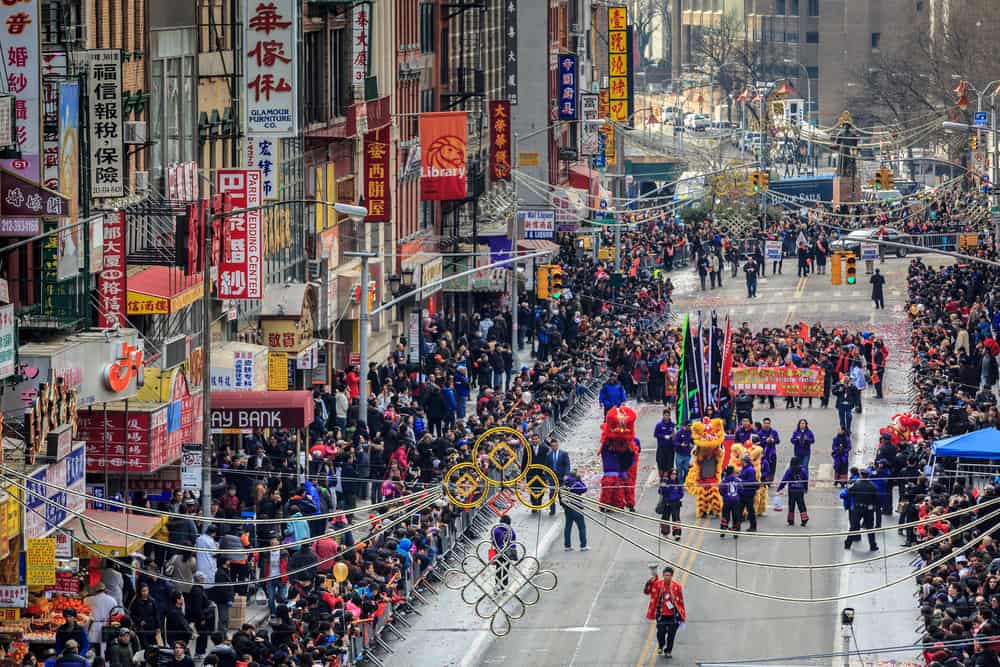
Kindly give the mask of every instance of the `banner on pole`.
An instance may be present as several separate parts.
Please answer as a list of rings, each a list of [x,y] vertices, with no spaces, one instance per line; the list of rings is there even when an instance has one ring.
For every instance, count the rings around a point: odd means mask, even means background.
[[[421,199],[425,201],[454,200],[465,199],[467,194],[467,160],[466,156],[467,134],[467,112],[435,112],[420,115],[421,173]]]
[[[789,397],[819,397],[823,396],[824,370],[818,367],[801,368],[788,366],[774,367],[741,367],[733,368],[733,389],[735,393],[742,391],[749,395]]]

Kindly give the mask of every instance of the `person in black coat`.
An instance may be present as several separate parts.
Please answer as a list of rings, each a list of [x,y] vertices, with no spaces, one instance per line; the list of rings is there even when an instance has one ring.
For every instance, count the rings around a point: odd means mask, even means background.
[[[172,604],[165,614],[163,638],[167,645],[172,645],[177,641],[182,641],[186,643],[191,639],[191,627],[189,621],[185,616],[183,607],[184,603],[184,596],[179,592],[172,593]]]
[[[848,488],[847,493],[851,506],[851,511],[855,513],[859,527],[863,529],[870,529],[875,527],[875,517],[879,502],[879,493],[877,488],[870,478],[869,469],[861,469],[860,478]],[[870,551],[879,551],[876,536],[874,532],[867,533]],[[845,541],[845,549],[850,549],[854,541],[861,541],[861,535],[849,535]]]
[[[195,574],[195,582],[191,589],[185,597],[185,616],[198,632],[195,649],[195,655],[200,656],[206,653],[209,634],[214,631],[214,612],[211,608],[212,604],[207,595],[204,588],[206,581],[205,575],[199,572]]]
[[[885,277],[881,274],[879,269],[877,267],[873,276],[871,277],[870,282],[872,286],[872,293],[871,297],[874,303],[876,309],[884,309],[884,293]]]
[[[229,561],[221,558],[215,579],[215,584],[208,591],[207,595],[208,599],[215,603],[217,611],[217,622],[216,629],[224,633],[228,630],[229,620],[229,610],[232,605],[234,597],[234,590],[231,585],[232,579],[229,567]]]

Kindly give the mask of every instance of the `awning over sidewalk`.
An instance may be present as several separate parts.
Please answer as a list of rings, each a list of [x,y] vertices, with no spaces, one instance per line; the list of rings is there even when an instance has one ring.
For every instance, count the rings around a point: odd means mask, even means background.
[[[64,528],[72,532],[76,547],[76,555],[81,558],[88,558],[99,554],[110,557],[122,557],[141,550],[147,538],[154,537],[166,522],[166,517],[153,517],[130,513],[86,509],[83,516],[72,519]],[[127,536],[124,532],[130,533],[133,537]],[[97,521],[104,525],[98,525],[93,521]]]
[[[552,241],[541,239],[523,239],[518,241],[518,249],[532,252],[541,251],[546,251],[554,253],[558,253],[560,250],[560,245]]]
[[[128,315],[167,315],[178,311],[202,298],[203,286],[201,274],[186,276],[184,271],[176,267],[158,266],[149,266],[127,277],[128,292],[127,311]]]
[[[213,433],[249,433],[256,428],[307,428],[314,418],[314,403],[311,391],[214,391],[211,400],[211,424]]]

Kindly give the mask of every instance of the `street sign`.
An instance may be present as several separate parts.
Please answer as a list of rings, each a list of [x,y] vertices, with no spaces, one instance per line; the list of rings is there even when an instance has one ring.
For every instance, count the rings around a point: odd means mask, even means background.
[[[974,115],[974,126],[980,128],[986,128],[988,125],[989,116],[989,112],[983,111],[977,111]]]

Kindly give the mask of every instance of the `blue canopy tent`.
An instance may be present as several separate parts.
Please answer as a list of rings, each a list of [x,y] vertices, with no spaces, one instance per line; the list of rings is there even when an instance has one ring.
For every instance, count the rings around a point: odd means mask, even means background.
[[[1000,430],[991,427],[941,439],[934,442],[932,448],[933,457],[931,462],[932,470],[937,457],[952,457],[956,459],[956,470],[963,459],[977,461],[1000,460]],[[989,468],[981,464],[971,464],[970,474],[977,474],[991,477],[996,473],[996,469]]]

